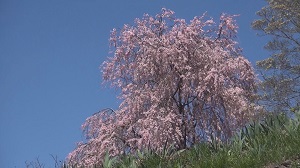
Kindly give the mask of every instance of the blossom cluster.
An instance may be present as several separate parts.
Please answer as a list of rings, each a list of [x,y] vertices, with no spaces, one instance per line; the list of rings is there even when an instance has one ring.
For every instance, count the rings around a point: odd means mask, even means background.
[[[105,112],[94,115],[87,119],[83,126],[86,130],[87,142],[79,145],[69,156],[69,161],[74,164],[86,166],[100,163],[106,152],[113,156],[147,148],[161,150],[166,145],[173,145],[178,149],[186,148],[202,141],[208,140],[211,135],[221,140],[225,140],[231,137],[232,133],[243,125],[256,115],[255,106],[250,104],[255,92],[255,83],[256,77],[250,62],[243,55],[235,39],[238,27],[233,16],[222,14],[218,25],[211,19],[207,19],[205,14],[199,17],[195,17],[189,22],[176,18],[173,11],[166,9],[162,9],[161,13],[153,17],[147,14],[141,19],[136,19],[134,26],[126,25],[119,31],[112,29],[110,40],[113,55],[103,65],[103,78],[114,86],[121,89],[120,97],[122,101],[118,110],[107,117]]]

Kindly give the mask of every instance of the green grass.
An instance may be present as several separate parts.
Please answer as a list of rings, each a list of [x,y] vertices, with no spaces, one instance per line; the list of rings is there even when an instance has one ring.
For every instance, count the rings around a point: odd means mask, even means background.
[[[218,143],[214,141],[211,143],[203,143],[196,145],[189,149],[177,151],[171,148],[166,149],[162,152],[157,152],[150,150],[139,151],[134,155],[128,155],[112,158],[106,157],[103,165],[94,167],[115,168],[195,168],[201,167],[208,168],[229,168],[254,167],[252,168],[264,167],[271,164],[274,165],[279,165],[286,160],[292,160],[289,164],[290,167],[300,167],[300,113],[299,111],[294,119],[290,119],[281,114],[277,115],[269,116],[263,121],[250,123],[238,132],[234,136],[228,143]]]
[[[300,119],[299,115],[293,119],[289,119],[282,114],[267,117],[264,121],[251,123],[238,132],[229,143],[223,144],[214,142],[210,144],[208,143],[204,143],[196,145],[193,148],[177,152],[170,149],[166,149],[165,152],[157,153],[154,151],[149,151],[139,152],[135,156],[131,155],[127,155],[114,160],[110,165],[103,165],[103,167],[128,167],[155,168],[159,167],[180,168],[197,167],[212,168],[233,167],[231,168],[250,167],[263,167],[272,163],[278,165],[282,163],[286,160],[295,157],[300,156],[300,126],[299,128]],[[295,167],[300,167],[300,163],[293,162],[289,165]]]

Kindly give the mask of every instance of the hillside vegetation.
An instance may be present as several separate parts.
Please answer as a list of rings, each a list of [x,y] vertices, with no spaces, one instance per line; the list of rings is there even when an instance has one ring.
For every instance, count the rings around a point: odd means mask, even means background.
[[[138,151],[135,155],[126,155],[110,158],[107,154],[102,165],[94,165],[94,167],[99,167],[108,168],[112,167],[121,168],[134,167],[146,168],[167,167],[171,168],[196,167],[210,167],[214,168],[229,167],[237,168],[244,167],[264,167],[268,168],[275,167],[300,167],[300,129],[299,125],[300,121],[300,112],[296,112],[292,120],[283,114],[274,115],[266,117],[265,120],[252,122],[239,131],[229,142],[225,143],[217,142],[214,138],[211,142],[198,144],[189,149],[176,151],[171,148],[165,148],[161,153],[150,149],[146,149],[142,151]],[[73,167],[65,165],[62,167]]]

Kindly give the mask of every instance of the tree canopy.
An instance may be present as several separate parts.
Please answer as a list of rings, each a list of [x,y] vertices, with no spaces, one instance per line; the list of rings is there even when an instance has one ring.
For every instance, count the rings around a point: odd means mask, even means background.
[[[222,14],[217,25],[212,19],[206,19],[205,15],[193,18],[190,22],[176,18],[173,11],[164,9],[154,17],[147,14],[141,19],[136,19],[134,26],[126,25],[120,30],[112,29],[110,40],[113,55],[103,65],[103,78],[114,86],[121,89],[120,97],[123,101],[118,109],[114,112],[110,110],[95,114],[87,119],[83,126],[87,137],[87,143],[80,143],[76,149],[68,155],[71,163],[85,166],[100,163],[106,152],[114,156],[147,148],[162,150],[164,146],[174,145],[177,149],[184,149],[202,141],[208,141],[211,136],[221,141],[227,140],[238,129],[256,115],[257,107],[251,103],[254,95],[256,75],[249,61],[243,57],[238,44],[235,40],[238,26],[236,24],[233,16]]]
[[[272,52],[271,56],[264,60],[257,62],[257,66],[261,69],[263,80],[260,87],[262,92],[261,99],[267,109],[277,112],[286,112],[291,110],[293,111],[299,109],[300,103],[300,29],[300,0],[265,0],[268,2],[268,6],[262,8],[257,14],[260,18],[252,23],[253,28],[262,32],[262,35],[266,35],[272,38],[265,47],[268,50]]]

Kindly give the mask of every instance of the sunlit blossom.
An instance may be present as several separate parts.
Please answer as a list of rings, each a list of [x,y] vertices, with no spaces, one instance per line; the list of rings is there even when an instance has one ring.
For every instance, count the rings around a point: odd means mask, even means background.
[[[127,149],[129,153],[139,149],[149,148],[161,150],[165,144],[174,146],[178,149],[186,148],[196,143],[207,140],[212,134],[220,141],[230,138],[232,133],[254,116],[258,107],[250,106],[255,89],[255,75],[252,67],[248,60],[243,57],[240,49],[235,39],[238,27],[233,16],[222,14],[219,21],[215,23],[211,18],[206,20],[206,15],[195,17],[189,22],[175,18],[173,11],[162,8],[162,12],[154,17],[145,14],[143,19],[136,19],[134,26],[125,25],[118,33],[114,28],[110,39],[114,55],[103,64],[103,78],[114,86],[121,89],[121,96],[122,102],[118,110],[113,113],[102,112],[88,118],[83,126],[88,138],[86,144],[82,144],[69,154],[69,163],[85,166],[101,163],[107,150],[113,157]]]

